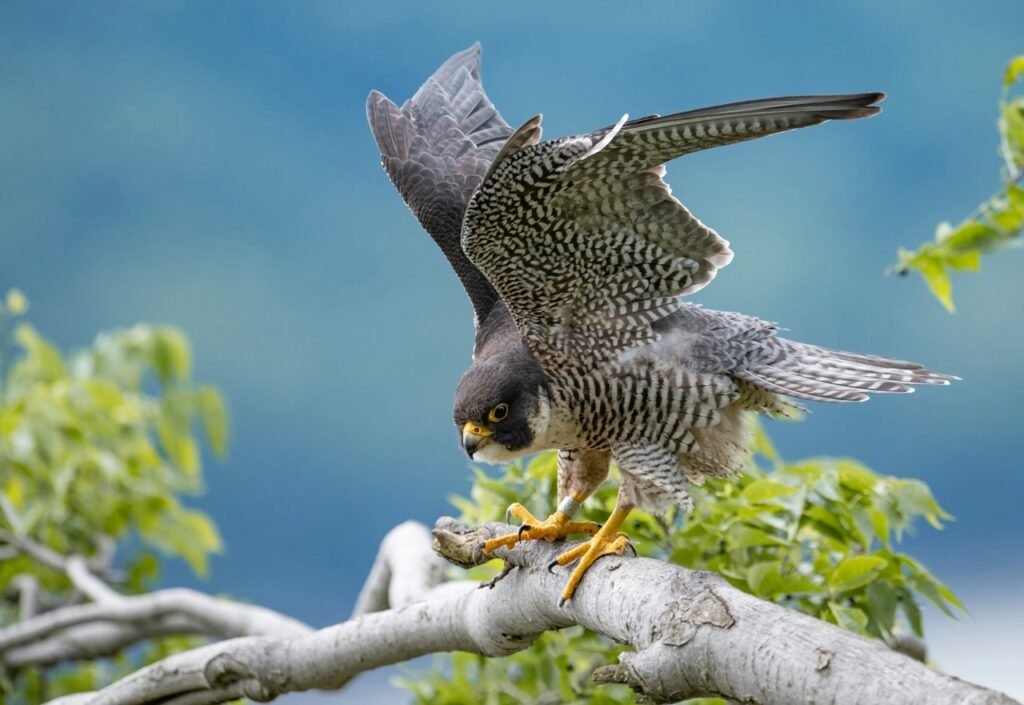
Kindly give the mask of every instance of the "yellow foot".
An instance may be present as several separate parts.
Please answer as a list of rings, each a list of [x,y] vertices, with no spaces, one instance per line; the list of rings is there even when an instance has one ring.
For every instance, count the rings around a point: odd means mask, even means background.
[[[565,552],[549,565],[549,570],[557,565],[566,566],[579,559],[579,563],[575,567],[561,595],[559,606],[564,605],[573,595],[584,575],[594,562],[603,555],[622,555],[627,546],[632,550],[628,537],[625,533],[615,531],[625,514],[618,516],[620,510],[616,510],[603,529],[596,534],[589,540]]]
[[[560,597],[559,606],[564,605],[573,595],[584,575],[594,562],[603,555],[622,555],[627,546],[631,547],[628,536],[622,532],[618,532],[608,538],[597,535],[592,539],[577,546],[562,554],[550,565],[549,569],[556,565],[563,566],[570,564],[578,558],[579,562],[574,569]]]
[[[483,553],[489,554],[502,547],[512,547],[522,540],[543,540],[552,541],[576,534],[594,536],[601,526],[593,522],[571,522],[568,514],[558,511],[542,521],[533,516],[522,504],[514,503],[507,509],[506,522],[514,516],[524,521],[517,532],[489,540],[484,544]]]

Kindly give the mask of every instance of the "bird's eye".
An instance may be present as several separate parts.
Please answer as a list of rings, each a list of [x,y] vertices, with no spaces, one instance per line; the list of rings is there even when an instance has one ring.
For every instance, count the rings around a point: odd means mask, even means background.
[[[509,409],[508,405],[504,403],[500,403],[490,411],[488,417],[490,422],[498,422],[504,419],[508,415]]]

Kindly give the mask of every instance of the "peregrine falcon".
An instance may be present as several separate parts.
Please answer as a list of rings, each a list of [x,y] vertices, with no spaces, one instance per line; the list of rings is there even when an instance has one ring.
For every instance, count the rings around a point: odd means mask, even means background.
[[[485,552],[526,540],[554,540],[581,533],[590,539],[558,557],[559,566],[577,562],[561,597],[570,599],[586,571],[600,555],[621,554],[629,539],[619,529],[632,507],[690,506],[689,483],[700,484],[705,476],[727,476],[739,468],[747,452],[754,413],[784,414],[797,400],[864,402],[870,393],[912,392],[912,385],[946,385],[952,378],[910,362],[819,347],[779,337],[777,325],[746,315],[707,309],[679,298],[702,289],[734,258],[728,242],[690,213],[664,183],[665,163],[686,154],[837,119],[864,118],[878,113],[882,93],[785,97],[748,101],[629,121],[625,115],[613,126],[570,137],[542,142],[539,114],[514,131],[487,98],[480,80],[480,48],[479,43],[449,58],[401,109],[376,90],[368,96],[367,115],[385,170],[408,206],[440,247],[463,284],[474,309],[476,330],[472,364],[455,391],[454,418],[464,449],[474,461],[501,462],[546,449],[558,449],[558,508],[542,521],[515,503],[508,512],[524,521],[518,532],[487,542]],[[571,521],[576,510],[606,477],[613,460],[621,474],[617,506],[603,525]]]

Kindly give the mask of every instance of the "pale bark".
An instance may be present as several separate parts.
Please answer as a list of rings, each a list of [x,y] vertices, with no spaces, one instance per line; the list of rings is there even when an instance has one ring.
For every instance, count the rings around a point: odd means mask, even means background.
[[[593,674],[598,682],[623,682],[658,703],[699,696],[719,695],[738,702],[765,705],[804,703],[847,705],[888,704],[1010,705],[1016,702],[1003,694],[939,673],[883,645],[736,590],[718,576],[644,558],[603,558],[591,569],[573,599],[564,607],[557,606],[566,572],[549,573],[546,567],[563,547],[538,541],[499,554],[516,568],[489,590],[464,582],[438,583],[439,573],[425,529],[405,523],[387,537],[359,601],[355,618],[338,625],[296,637],[263,636],[228,640],[171,657],[139,671],[91,696],[60,699],[61,705],[135,705],[156,701],[178,705],[207,705],[245,696],[265,702],[285,692],[338,688],[358,673],[432,652],[461,650],[499,657],[525,648],[542,632],[579,624],[635,649]],[[450,520],[441,520],[434,532],[442,555],[463,566],[482,562],[478,546],[485,539],[510,530],[500,523],[469,530]]]
[[[0,629],[0,666],[10,669],[31,666],[47,666],[62,661],[108,656],[131,644],[154,637],[177,635],[198,635],[225,638],[254,635],[274,635],[284,638],[310,633],[312,628],[294,619],[265,608],[216,598],[188,589],[169,589],[138,596],[123,596],[93,574],[87,561],[78,556],[64,556],[25,539],[18,539],[15,546],[52,568],[64,571],[78,591],[93,603],[67,605],[39,614],[32,614],[21,621]]]
[[[307,625],[264,608],[215,598],[190,590],[181,588],[162,590],[146,595],[126,597],[120,595],[114,600],[62,607],[9,626],[0,630],[0,662],[10,665],[25,665],[24,648],[40,645],[43,640],[52,639],[56,643],[62,640],[82,641],[86,634],[80,630],[76,639],[72,628],[95,624],[110,625],[122,624],[139,633],[147,634],[146,624],[163,633],[198,634],[227,637],[261,634],[272,634],[284,637],[299,635],[313,631]],[[179,630],[169,632],[159,626],[170,620]]]

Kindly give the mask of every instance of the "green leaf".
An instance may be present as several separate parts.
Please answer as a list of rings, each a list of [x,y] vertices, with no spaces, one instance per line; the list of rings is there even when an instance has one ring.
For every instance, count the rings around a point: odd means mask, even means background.
[[[726,538],[729,549],[732,550],[757,546],[786,545],[786,541],[759,529],[754,528],[743,524],[737,524],[730,528]]]
[[[828,577],[828,587],[834,593],[842,593],[862,587],[872,582],[884,569],[888,563],[885,559],[875,556],[853,556],[843,560]]]
[[[42,381],[51,381],[66,376],[66,371],[60,353],[28,324],[22,323],[15,329],[15,340],[25,349],[27,356],[25,361]]]
[[[973,251],[957,255],[952,255],[946,258],[947,264],[953,269],[961,271],[979,271],[981,263],[981,251]]]
[[[877,580],[868,585],[866,591],[868,612],[871,619],[879,629],[882,636],[891,634],[895,624],[895,615],[899,600],[896,592],[887,580]]]
[[[1003,136],[1010,155],[1003,155],[1009,158],[1013,165],[1021,167],[1024,162],[1024,99],[1019,98],[1013,101],[1005,103],[1002,107],[1000,118],[1000,130]]]
[[[175,505],[171,510],[159,515],[146,517],[140,523],[140,533],[144,541],[159,549],[184,558],[198,576],[206,576],[208,568],[208,554],[222,550],[222,540],[213,522],[204,513]]]
[[[923,628],[920,607],[909,591],[905,590],[901,590],[898,595],[901,606],[914,634],[920,637],[923,636]]]
[[[127,572],[127,581],[129,589],[134,593],[141,593],[145,591],[151,582],[155,581],[158,577],[160,573],[160,568],[158,560],[153,554],[146,552],[142,552],[133,562]]]
[[[754,428],[754,438],[750,448],[752,453],[761,455],[773,462],[778,462],[781,458],[764,429],[762,424],[757,423]]]
[[[922,516],[936,529],[942,528],[941,520],[947,520],[953,518],[936,501],[928,487],[923,482],[916,480],[898,480],[890,483],[890,494],[897,503],[903,513],[909,517]]]
[[[29,304],[28,300],[22,292],[18,288],[13,288],[8,291],[5,298],[6,309],[14,316],[18,316],[22,315],[28,311]]]
[[[173,463],[184,471],[187,476],[197,477],[200,467],[200,456],[199,449],[187,428],[180,428],[173,419],[165,415],[158,421],[158,430],[160,441],[162,446]]]
[[[1004,88],[1007,88],[1016,82],[1016,81],[1024,71],[1024,54],[1013,58],[1009,63],[1005,72],[1003,82]]]
[[[878,476],[859,462],[847,459],[843,459],[836,462],[836,466],[838,470],[840,485],[860,493],[872,493],[879,481]]]
[[[782,584],[782,578],[780,572],[780,563],[776,561],[766,561],[751,565],[746,574],[746,580],[753,593],[760,597],[770,598],[777,594]]]
[[[46,680],[46,687],[47,697],[76,693],[95,690],[100,683],[102,670],[97,662],[92,664],[82,664],[72,669],[55,674],[48,674]]]
[[[222,396],[217,389],[210,386],[202,386],[195,393],[195,400],[207,438],[215,454],[222,457],[227,453],[229,423],[226,405]]]
[[[503,502],[510,503],[518,500],[518,496],[517,492],[500,481],[487,477],[481,472],[477,479],[476,486],[485,491],[497,496]]]
[[[772,501],[780,497],[794,494],[797,490],[792,486],[772,480],[766,479],[759,479],[750,484],[740,493],[740,497],[751,503],[763,503]]]
[[[166,327],[154,331],[152,355],[152,362],[161,381],[166,385],[176,381],[182,381],[188,379],[191,373],[191,354],[188,342],[184,335],[177,328]]]
[[[980,251],[988,251],[996,247],[1004,237],[1003,233],[986,223],[975,220],[967,220],[956,229],[947,234],[941,242],[945,254],[955,256]]]
[[[866,630],[868,619],[866,614],[861,609],[853,607],[847,607],[834,602],[829,602],[829,608],[835,618],[838,625],[844,629],[859,634],[864,634]]]
[[[931,255],[915,258],[910,266],[919,271],[923,276],[930,291],[950,313],[955,312],[955,307],[952,299],[951,284],[948,274],[942,261]]]
[[[871,507],[867,509],[867,514],[875,535],[885,547],[890,545],[890,537],[889,520],[885,513],[876,507]]]
[[[1010,184],[1007,189],[1007,200],[1010,207],[1024,219],[1024,189],[1014,184]]]

